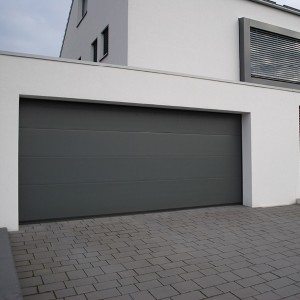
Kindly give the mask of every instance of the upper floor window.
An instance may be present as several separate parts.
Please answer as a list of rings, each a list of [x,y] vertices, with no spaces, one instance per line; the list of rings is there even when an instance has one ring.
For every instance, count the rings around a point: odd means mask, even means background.
[[[78,22],[77,27],[79,26],[86,15],[87,14],[87,10],[88,0],[78,0]]]
[[[101,32],[102,40],[102,52],[103,58],[102,56],[101,60],[105,58],[108,55],[109,51],[109,26],[108,26]]]
[[[93,62],[97,62],[98,52],[98,43],[97,38],[96,38],[91,45],[92,47],[92,58]]]
[[[296,89],[300,89],[300,33],[279,27],[252,20],[244,18],[240,19],[240,61],[241,79],[242,81],[265,84]]]
[[[84,17],[87,12],[87,4],[88,0],[81,0],[81,17]]]

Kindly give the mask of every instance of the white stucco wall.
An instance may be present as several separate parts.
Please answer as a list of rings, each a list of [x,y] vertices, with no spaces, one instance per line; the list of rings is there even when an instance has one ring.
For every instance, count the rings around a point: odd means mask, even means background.
[[[81,8],[80,5],[79,0],[74,0],[73,3],[64,42],[64,46],[62,49],[61,57],[67,58],[78,59],[80,56],[82,60],[92,61],[92,49],[91,45],[96,38],[98,38],[98,62],[102,57],[103,43],[101,33],[108,24],[109,26],[109,55],[102,60],[103,63],[111,63],[121,65],[127,65],[127,52],[128,48],[127,44],[128,40],[128,0],[88,0],[87,13],[85,17],[81,20],[80,13]]]
[[[299,134],[298,113],[300,102],[300,92],[296,91],[232,82],[221,81],[142,70],[124,68],[74,61],[69,61],[34,58],[2,53],[0,57],[0,211],[0,227],[6,226],[10,230],[16,230],[18,226],[18,140],[19,96],[50,98],[57,100],[110,102],[117,103],[128,103],[142,105],[167,106],[191,109],[242,113],[243,145],[243,201],[245,205],[256,207],[263,206],[286,205],[295,203],[299,181]]]
[[[230,80],[239,80],[239,31],[238,18],[245,17],[300,32],[300,17],[293,14],[247,0],[211,0],[207,1],[195,0],[153,0],[149,1],[129,0],[128,51],[128,65],[133,66],[185,73]]]

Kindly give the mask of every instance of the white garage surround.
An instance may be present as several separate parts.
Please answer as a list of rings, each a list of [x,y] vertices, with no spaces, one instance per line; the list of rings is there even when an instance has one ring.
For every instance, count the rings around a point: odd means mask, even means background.
[[[242,114],[243,148],[243,204],[252,207],[259,207],[294,204],[298,196],[299,184],[299,117],[300,95],[299,91],[197,77],[156,71],[127,68],[67,60],[37,57],[1,52],[0,57],[0,203],[0,227],[6,227],[10,230],[18,230],[18,148],[19,122],[19,97],[72,101],[95,102],[135,105],[158,106],[197,110],[204,110]]]

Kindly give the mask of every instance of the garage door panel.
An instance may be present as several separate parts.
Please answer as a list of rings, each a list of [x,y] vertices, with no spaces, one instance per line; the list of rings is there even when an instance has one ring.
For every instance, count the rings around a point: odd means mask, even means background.
[[[45,184],[78,183],[89,183],[115,181],[161,180],[203,178],[230,177],[236,176],[236,169],[238,166],[237,157],[233,156],[185,156],[173,155],[171,156],[130,156],[88,157],[20,157],[19,163],[20,167],[20,184]],[[30,170],[29,174],[27,170]]]
[[[239,155],[239,149],[237,146],[241,140],[235,136],[229,135],[209,135],[187,134],[169,134],[138,132],[120,132],[72,131],[50,130],[26,129],[20,129],[20,156],[75,156],[120,155],[170,155],[174,154],[187,155],[193,155],[197,154],[204,155]]]
[[[216,114],[213,119],[210,112],[201,112],[201,118],[199,118],[199,112],[186,110],[168,110],[160,108],[148,108],[128,106],[122,106],[122,110],[119,105],[92,104],[57,101],[40,101],[28,99],[24,99],[25,105],[20,106],[20,123],[22,128],[39,128],[67,130],[76,130],[77,129],[91,131],[127,131],[148,132],[187,133],[233,135],[239,136],[241,134],[240,121],[240,115]]]
[[[27,221],[99,215],[213,205],[241,203],[242,198],[241,137],[241,117],[237,115],[216,113],[97,104],[77,103],[26,99],[20,101],[19,172],[19,195],[20,221]]]
[[[100,184],[41,186],[20,186],[20,192],[23,196],[23,200],[20,204],[20,217],[23,221],[73,217],[100,215],[168,209],[212,205],[218,205],[226,203],[235,204],[240,204],[240,199],[235,189],[227,189],[231,185],[234,178],[223,179],[217,178],[216,179],[159,181],[145,181],[128,183],[118,182]],[[69,197],[70,193],[74,196]]]

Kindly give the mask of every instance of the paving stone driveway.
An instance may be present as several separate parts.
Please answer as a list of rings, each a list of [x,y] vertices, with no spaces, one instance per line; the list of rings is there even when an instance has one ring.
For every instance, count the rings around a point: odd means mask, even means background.
[[[300,205],[282,207],[254,209],[241,206],[221,207],[115,217],[110,217],[21,226],[19,232],[9,233],[23,293],[26,299],[47,299],[94,300],[99,299],[132,300],[171,299],[176,300],[207,299],[249,299],[265,300],[272,299],[300,299]]]

